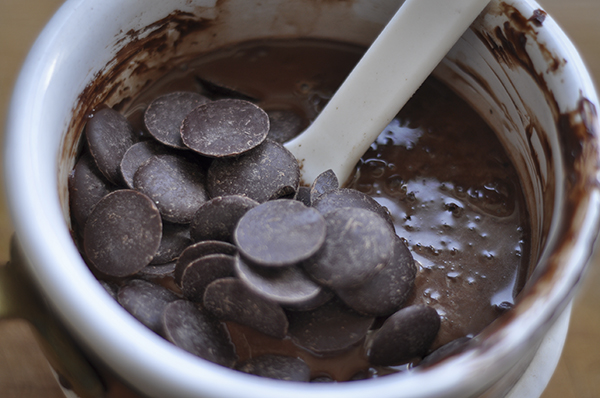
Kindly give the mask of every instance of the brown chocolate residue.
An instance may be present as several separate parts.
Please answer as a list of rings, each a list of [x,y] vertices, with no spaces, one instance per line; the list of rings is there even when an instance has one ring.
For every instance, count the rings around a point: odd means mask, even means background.
[[[547,14],[544,10],[540,9],[536,9],[533,13],[532,17],[529,18],[529,21],[538,27],[542,27],[545,20],[547,16]]]

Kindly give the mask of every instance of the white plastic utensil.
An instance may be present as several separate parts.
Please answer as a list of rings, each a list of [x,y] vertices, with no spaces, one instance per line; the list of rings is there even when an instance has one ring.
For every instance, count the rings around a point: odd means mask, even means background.
[[[489,0],[406,0],[374,42],[317,118],[302,134],[284,145],[292,152],[300,162],[303,181],[309,184],[324,170],[332,169],[342,183],[348,179],[359,159],[429,75],[463,33],[486,6]]]

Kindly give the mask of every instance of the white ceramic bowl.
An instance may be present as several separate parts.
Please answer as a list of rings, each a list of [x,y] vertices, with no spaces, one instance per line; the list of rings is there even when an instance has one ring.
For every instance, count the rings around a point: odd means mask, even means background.
[[[385,0],[325,1],[307,0],[127,0],[67,0],[47,26],[31,50],[17,83],[9,114],[4,153],[8,198],[16,232],[27,258],[27,267],[60,320],[98,366],[106,367],[143,394],[152,397],[341,397],[469,397],[488,391],[488,396],[502,396],[521,375],[546,333],[571,300],[584,273],[598,231],[600,191],[598,181],[598,99],[589,75],[576,50],[551,18],[531,0],[493,1],[438,67],[435,74],[464,97],[494,126],[520,172],[532,220],[532,264],[529,280],[514,309],[484,330],[469,350],[426,370],[349,383],[325,384],[298,384],[254,377],[214,365],[175,348],[137,322],[104,291],[87,268],[70,237],[66,178],[72,166],[86,111],[101,101],[113,106],[157,74],[137,68],[141,63],[157,67],[172,59],[248,39],[266,37],[318,37],[369,45],[400,2]],[[177,44],[149,51],[151,38]],[[133,51],[130,42],[147,43]],[[191,32],[190,20],[202,21]]]

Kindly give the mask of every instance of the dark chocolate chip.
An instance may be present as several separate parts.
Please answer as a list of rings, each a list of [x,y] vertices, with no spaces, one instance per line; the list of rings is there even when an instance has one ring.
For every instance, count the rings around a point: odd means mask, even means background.
[[[185,145],[196,152],[209,157],[223,157],[236,156],[260,145],[266,138],[269,128],[269,120],[267,114],[259,107],[247,101],[232,99],[226,99],[206,103],[198,107],[188,114],[181,126],[181,136]]]
[[[120,164],[125,153],[137,140],[134,130],[126,118],[118,112],[110,108],[103,108],[94,114],[92,118],[88,121],[85,131],[89,149],[99,169],[106,178],[111,182],[118,185],[122,179],[120,171]]]
[[[252,102],[258,102],[258,99],[248,94],[242,92],[238,89],[227,85],[223,83],[196,76],[196,80],[199,84],[202,89],[204,95],[209,97],[214,100],[223,99],[237,99],[244,100]]]
[[[237,252],[237,248],[233,245],[229,243],[221,241],[203,241],[194,244],[186,248],[181,254],[177,260],[174,276],[175,281],[180,287],[182,277],[185,270],[189,264],[201,257],[212,254],[220,254],[235,255]]]
[[[146,279],[163,278],[173,278],[176,264],[174,261],[169,263],[163,264],[157,264],[155,265],[151,264],[145,267],[136,274],[136,276]]]
[[[248,211],[240,220],[234,233],[234,241],[243,257],[256,264],[263,266],[275,267],[296,264],[310,257],[317,252],[325,240],[326,226],[325,219],[317,210],[307,207],[298,201],[286,199],[280,199],[266,202]]]
[[[180,298],[169,290],[163,287],[143,280],[136,279],[128,282],[119,289],[118,294],[118,303],[143,324],[152,330],[157,333],[161,333],[162,327],[162,314],[167,304]]]
[[[334,210],[324,215],[327,225],[326,240],[319,252],[304,263],[305,270],[316,280],[320,283],[331,288],[335,291],[358,286],[373,277],[387,265],[391,258],[396,237],[395,233],[386,221],[374,212],[365,209],[348,207]]]
[[[312,184],[310,188],[310,196],[311,204],[315,203],[325,194],[330,193],[339,189],[339,183],[338,179],[333,170],[329,169],[316,177]],[[353,206],[347,206],[350,207],[355,207]]]
[[[132,190],[118,190],[107,195],[95,206],[86,223],[84,230],[84,250],[90,262],[101,272],[112,276],[121,277],[134,274],[150,263],[159,247],[162,235],[162,223],[158,209],[154,203],[145,194]]]
[[[110,294],[113,299],[117,300],[118,298],[117,296],[119,288],[116,284],[106,281],[104,281],[100,280],[99,282],[104,289]]]
[[[250,266],[238,255],[235,262],[235,271],[237,276],[252,290],[258,294],[266,298],[274,301],[283,306],[291,306],[300,307],[312,302],[321,295],[322,287],[309,278],[307,274],[301,269],[295,266],[276,268],[272,268],[254,267]]]
[[[424,305],[414,305],[402,309],[389,317],[380,328],[370,338],[367,344],[369,362],[374,365],[389,366],[399,365],[417,357],[424,357],[438,333],[440,326],[440,318],[435,309]]]
[[[466,350],[469,342],[471,341],[471,338],[464,336],[451,341],[440,347],[431,353],[426,356],[418,365],[425,367],[439,362],[450,357],[458,354]]]
[[[371,197],[359,191],[352,189],[342,188],[337,190],[329,192],[320,196],[317,200],[311,202],[314,207],[324,214],[336,209],[344,207],[354,207],[361,208],[373,211],[377,213],[385,219],[393,227],[393,221],[388,210]]]
[[[173,92],[159,97],[152,101],[144,113],[144,123],[149,133],[158,141],[168,146],[178,148],[186,148],[181,138],[180,129],[183,121],[190,112],[199,106],[210,101],[207,97],[193,92]]]
[[[302,359],[288,356],[267,354],[249,359],[236,367],[236,369],[242,372],[258,376],[281,380],[291,381],[308,382],[310,379],[310,368]]]
[[[317,354],[336,355],[352,347],[363,339],[366,335],[374,321],[374,317],[365,317],[350,309],[338,300],[334,299],[311,311],[295,312],[288,312],[289,326],[288,333],[295,344]]]
[[[189,264],[184,270],[181,281],[181,286],[184,297],[191,301],[202,302],[206,287],[212,282],[218,279],[226,277],[234,276],[234,256],[223,254],[210,254],[202,257]]]
[[[307,206],[311,206],[310,193],[310,188],[305,186],[299,186],[296,193],[295,200],[297,200]]]
[[[230,339],[226,327],[214,317],[200,310],[194,303],[183,300],[177,300],[167,305],[163,314],[163,332],[165,337],[177,346],[195,355],[217,364],[232,368],[237,360],[234,346]]]
[[[134,181],[133,181],[135,173],[139,168],[142,165],[153,156],[167,153],[165,147],[153,141],[146,140],[146,141],[139,142],[131,146],[125,153],[121,162],[120,168],[123,179],[126,185],[130,188],[134,189]]]
[[[232,321],[252,328],[269,336],[281,339],[285,338],[288,328],[288,322],[285,313],[279,305],[258,295],[245,286],[238,278],[221,278],[209,284],[205,291],[204,298],[204,307],[220,319],[227,321]]]
[[[211,197],[231,195],[244,195],[262,203],[266,201],[295,193],[298,187],[300,179],[300,169],[294,156],[280,144],[266,139],[265,142],[252,150],[235,158],[215,159],[209,168],[207,179],[207,188]]]
[[[83,227],[94,206],[105,196],[112,191],[112,186],[99,171],[94,161],[89,154],[85,153],[78,161],[68,181],[71,214],[78,226]]]
[[[174,223],[190,223],[199,207],[208,200],[204,185],[205,177],[205,171],[197,164],[173,155],[158,155],[151,158],[138,169],[134,177],[134,187],[149,196],[156,203],[164,220]]]
[[[355,288],[340,289],[336,291],[337,295],[351,308],[362,314],[374,316],[387,316],[399,310],[406,300],[413,286],[417,270],[413,257],[401,238],[396,238],[391,259],[385,267],[371,279]]]
[[[269,118],[270,125],[270,129],[268,134],[268,138],[279,143],[285,143],[298,135],[307,127],[308,123],[304,118],[294,111],[288,109],[274,110],[266,110]]]
[[[188,225],[182,224],[175,224],[164,222],[163,225],[163,230],[161,242],[159,248],[152,261],[151,264],[163,264],[171,262],[175,260],[179,257],[183,250],[187,248],[192,242],[190,235],[190,230]]]
[[[213,198],[200,206],[198,210],[195,214],[191,224],[191,236],[194,241],[213,240],[220,240],[229,242],[233,242],[233,233],[236,226],[241,217],[249,210],[259,205],[259,203],[247,197],[238,195],[231,195],[227,196]]]

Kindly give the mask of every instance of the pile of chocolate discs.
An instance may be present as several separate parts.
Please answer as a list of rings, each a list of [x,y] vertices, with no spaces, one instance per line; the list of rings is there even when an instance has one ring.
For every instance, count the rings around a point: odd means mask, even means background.
[[[368,362],[374,366],[395,366],[426,355],[439,330],[440,319],[434,308],[418,305],[402,308],[415,281],[416,265],[406,245],[395,233],[389,212],[372,198],[356,190],[341,188],[334,173],[326,170],[309,187],[300,185],[299,162],[270,133],[273,118],[252,102],[236,98],[212,99],[194,92],[174,92],[155,99],[144,112],[144,131],[140,134],[123,115],[107,106],[94,112],[86,127],[84,150],[69,178],[70,205],[74,236],[89,267],[122,306],[147,327],[183,349],[212,362],[252,374],[284,380],[310,381],[316,378],[302,358],[276,354],[263,355],[239,361],[227,328],[227,321],[246,326],[272,338],[287,340],[316,356],[336,356],[361,344]]]

